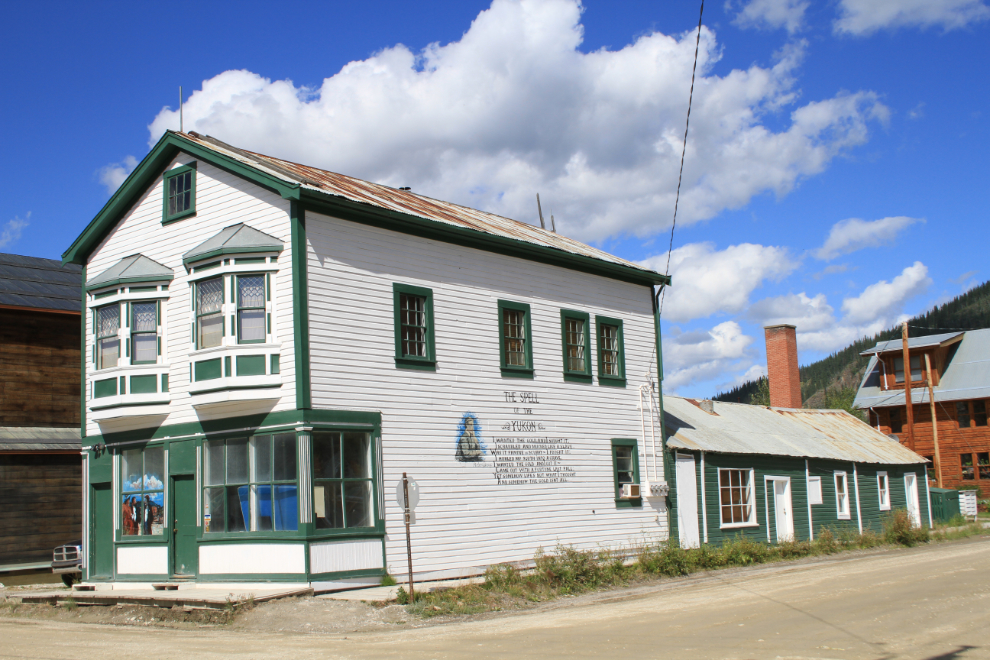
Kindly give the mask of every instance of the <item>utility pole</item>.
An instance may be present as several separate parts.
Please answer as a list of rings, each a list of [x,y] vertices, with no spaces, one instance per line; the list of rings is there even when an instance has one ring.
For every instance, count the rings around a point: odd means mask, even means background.
[[[943,488],[941,465],[937,423],[936,409],[934,399],[932,377],[929,356],[926,352],[924,356],[927,375],[927,384],[929,396],[933,428],[934,448],[934,457],[938,488]]]
[[[910,358],[908,344],[908,325],[906,321],[902,325],[902,343],[903,365],[905,389],[905,402],[908,431],[908,445],[911,450],[915,450],[914,426],[913,421],[913,403],[911,395],[911,371]]]

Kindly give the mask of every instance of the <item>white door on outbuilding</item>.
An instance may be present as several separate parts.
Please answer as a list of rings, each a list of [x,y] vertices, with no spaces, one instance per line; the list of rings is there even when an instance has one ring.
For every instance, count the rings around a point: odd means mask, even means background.
[[[700,547],[700,542],[698,518],[698,498],[694,456],[690,454],[683,454],[677,453],[675,457],[675,468],[677,495],[676,499],[677,507],[677,516],[680,546],[684,548],[695,548]]]
[[[921,525],[919,500],[916,474],[912,473],[908,473],[904,475],[907,507],[910,518],[914,527],[920,527]]]
[[[781,542],[792,541],[794,537],[792,502],[789,478],[774,478],[773,483],[776,541]]]

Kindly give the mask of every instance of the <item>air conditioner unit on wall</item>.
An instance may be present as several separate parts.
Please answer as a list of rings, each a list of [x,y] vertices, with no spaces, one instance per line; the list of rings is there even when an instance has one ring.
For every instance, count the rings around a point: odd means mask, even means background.
[[[623,484],[621,487],[621,499],[636,499],[641,497],[640,486],[639,484]]]

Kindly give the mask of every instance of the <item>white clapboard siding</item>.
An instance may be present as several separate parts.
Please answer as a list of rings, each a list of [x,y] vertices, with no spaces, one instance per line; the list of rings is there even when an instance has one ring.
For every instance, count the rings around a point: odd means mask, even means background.
[[[310,337],[313,407],[318,408],[381,411],[386,515],[386,558],[391,573],[405,573],[405,531],[394,493],[402,472],[408,472],[420,485],[421,497],[412,531],[416,573],[462,572],[494,563],[530,560],[539,547],[549,550],[560,543],[583,548],[627,548],[667,539],[667,515],[657,500],[644,498],[643,508],[615,508],[610,438],[638,438],[641,482],[645,487],[647,439],[642,438],[638,391],[650,372],[655,379],[655,341],[650,288],[520,259],[401,234],[307,212]],[[500,424],[513,416],[504,392],[537,392],[540,404],[528,406],[548,429],[538,435],[568,439],[572,448],[563,463],[575,472],[565,483],[498,486],[491,449]],[[394,367],[393,282],[429,288],[433,290],[437,372],[401,370]],[[501,378],[499,366],[498,298],[531,304],[535,379]],[[591,317],[591,352],[595,384],[563,381],[560,309],[586,311]],[[596,314],[623,319],[627,387],[601,387],[597,381]],[[481,438],[489,451],[482,463],[456,462],[457,427],[465,412],[475,413],[481,424]]]
[[[172,269],[175,277],[169,288],[170,298],[163,305],[164,324],[161,360],[170,364],[169,385],[171,396],[168,416],[165,420],[155,419],[155,425],[192,422],[200,419],[189,398],[189,372],[192,313],[188,272],[182,263],[182,255],[228,226],[241,223],[276,237],[285,244],[278,260],[278,273],[273,279],[273,333],[280,344],[280,369],[283,383],[275,411],[295,408],[290,226],[288,200],[203,161],[198,161],[196,177],[196,215],[162,227],[163,184],[160,178],[123,218],[91,256],[87,266],[87,276],[90,280],[126,256],[140,253]],[[86,315],[86,358],[88,383],[93,380],[92,348],[93,338],[92,313]],[[125,428],[119,420],[102,432],[99,424],[88,418],[86,435]],[[169,167],[184,164],[196,159],[181,153]],[[131,423],[132,429],[148,426],[148,418],[140,418]],[[235,404],[229,411],[258,412]],[[92,390],[87,386],[84,396],[89,399]],[[215,416],[222,411],[219,407],[208,414]],[[89,301],[90,306],[98,306],[100,301]]]

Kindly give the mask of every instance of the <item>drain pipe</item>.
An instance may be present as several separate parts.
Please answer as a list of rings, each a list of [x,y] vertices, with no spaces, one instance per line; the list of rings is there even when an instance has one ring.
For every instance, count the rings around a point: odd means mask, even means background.
[[[678,532],[676,524],[676,517],[671,514],[671,510],[676,504],[676,492],[669,487],[672,470],[667,444],[667,438],[662,397],[663,364],[662,359],[662,348],[660,318],[659,297],[667,283],[655,289],[651,287],[651,298],[654,318],[657,367],[657,384],[655,393],[651,393],[651,406],[655,394],[657,403],[661,437],[662,462],[664,471],[663,488],[658,484],[656,496],[665,496],[668,530],[668,541],[678,537]]]

